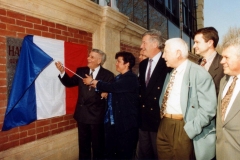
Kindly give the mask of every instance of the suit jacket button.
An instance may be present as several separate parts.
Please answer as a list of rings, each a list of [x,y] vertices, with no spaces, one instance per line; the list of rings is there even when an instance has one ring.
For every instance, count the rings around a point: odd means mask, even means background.
[[[142,107],[144,108],[146,106],[143,105]]]
[[[195,108],[193,105],[192,108]]]
[[[159,89],[160,89],[160,87],[156,88]]]
[[[153,110],[153,108],[150,109]]]
[[[158,98],[154,97],[155,100]]]
[[[141,95],[138,96],[141,97]]]

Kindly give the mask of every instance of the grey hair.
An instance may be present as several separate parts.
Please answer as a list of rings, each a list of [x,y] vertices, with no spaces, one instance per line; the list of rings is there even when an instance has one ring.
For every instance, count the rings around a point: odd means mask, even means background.
[[[155,29],[151,29],[147,31],[141,36],[143,37],[147,35],[151,36],[150,37],[150,40],[153,41],[157,41],[158,43],[158,47],[159,49],[163,49],[165,45],[164,44],[164,38],[163,40],[161,32]]]
[[[102,66],[106,60],[106,54],[102,51],[98,49],[92,49],[91,52],[95,52],[99,54],[101,58],[101,64],[100,65]]]
[[[172,39],[168,39],[165,43],[165,45],[170,44],[171,46],[171,50],[175,51],[180,50],[182,54],[181,54],[183,58],[187,58],[189,53],[188,50],[188,46],[187,44],[183,39],[179,38],[170,38]]]
[[[237,38],[233,38],[229,40],[224,43],[222,48],[223,50],[231,46],[234,46],[237,50],[237,52],[233,54],[235,54],[239,57],[240,57],[240,37],[235,37]]]

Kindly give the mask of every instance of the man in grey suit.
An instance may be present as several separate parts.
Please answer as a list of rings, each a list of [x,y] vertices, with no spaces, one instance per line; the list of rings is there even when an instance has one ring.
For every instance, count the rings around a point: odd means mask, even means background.
[[[240,123],[239,125],[240,119],[240,82],[240,37],[238,37],[228,41],[223,45],[223,49],[222,53],[223,59],[220,61],[223,66],[224,72],[226,75],[221,79],[218,99],[217,118],[217,131],[216,156],[217,160],[221,160],[240,159]]]
[[[188,60],[188,47],[185,41],[180,38],[173,38],[166,41],[163,57],[165,60],[168,67],[174,68],[172,72],[166,76],[164,86],[159,100],[161,121],[158,129],[157,142],[158,158],[163,160],[168,159],[182,159],[187,160],[194,159],[194,154],[198,160],[209,160],[215,157],[215,143],[216,139],[215,124],[215,118],[217,102],[215,86],[211,76],[204,68]]]
[[[195,49],[195,53],[200,55],[204,58],[200,59],[199,65],[200,64],[201,65],[209,72],[213,79],[216,89],[217,95],[219,91],[219,86],[221,78],[224,76],[222,64],[221,66],[220,62],[222,58],[222,56],[221,55],[217,53],[216,49],[217,43],[218,45],[219,38],[217,30],[213,27],[207,27],[199,29],[195,33],[194,40],[194,44],[193,48]]]

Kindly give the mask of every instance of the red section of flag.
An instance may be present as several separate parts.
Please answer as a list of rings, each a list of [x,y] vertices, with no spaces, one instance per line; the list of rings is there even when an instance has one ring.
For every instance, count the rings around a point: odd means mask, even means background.
[[[77,68],[80,67],[85,66],[87,65],[88,47],[85,45],[76,44],[68,42],[65,42],[64,46],[65,50],[65,63],[64,65],[69,69],[75,73]],[[77,104],[78,92],[78,87],[76,86],[77,87],[67,88],[66,89],[66,114],[73,114],[75,110],[76,102]],[[66,71],[67,73],[70,77],[74,74],[67,70]]]

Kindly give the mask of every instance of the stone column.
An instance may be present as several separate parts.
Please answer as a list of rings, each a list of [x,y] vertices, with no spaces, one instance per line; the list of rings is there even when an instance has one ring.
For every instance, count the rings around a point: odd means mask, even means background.
[[[107,55],[107,60],[104,65],[104,67],[110,69],[112,72],[117,73],[115,69],[115,54],[120,51],[120,38],[121,32],[126,26],[128,24],[129,18],[121,13],[114,10],[111,7],[105,6],[103,7],[102,8],[102,22],[100,26],[93,34],[93,48],[97,48],[103,50]]]

